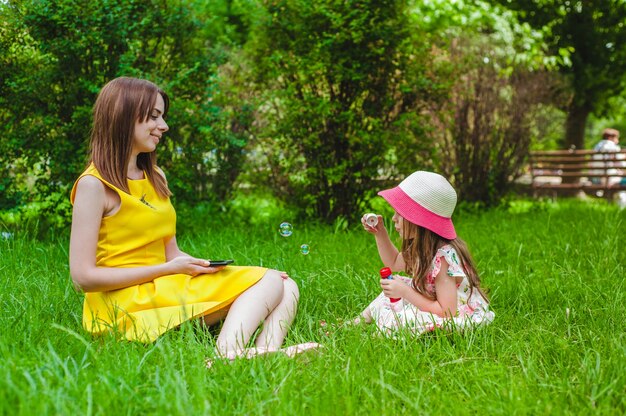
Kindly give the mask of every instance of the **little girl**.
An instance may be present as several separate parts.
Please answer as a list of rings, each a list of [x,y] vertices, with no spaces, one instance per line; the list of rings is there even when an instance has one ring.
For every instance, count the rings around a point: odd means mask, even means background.
[[[410,277],[394,276],[380,281],[383,292],[364,310],[356,321],[374,322],[386,335],[405,327],[418,334],[431,331],[436,327],[452,327],[463,328],[471,325],[486,324],[494,320],[494,313],[489,310],[489,302],[480,287],[480,280],[466,245],[456,234],[451,218],[457,199],[456,192],[447,180],[439,174],[417,170],[396,187],[378,193],[396,210],[392,220],[402,239],[402,251],[398,250],[392,243],[380,215],[376,226],[368,225],[365,216],[361,220],[366,231],[374,235],[382,262],[393,271],[405,271]],[[389,299],[402,298],[395,303]]]

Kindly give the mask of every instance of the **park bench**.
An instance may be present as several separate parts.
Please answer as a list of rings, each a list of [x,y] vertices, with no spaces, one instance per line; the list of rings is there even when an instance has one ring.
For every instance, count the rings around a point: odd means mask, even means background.
[[[555,197],[559,195],[573,196],[582,191],[589,195],[603,197],[611,201],[617,191],[626,191],[626,149],[619,152],[599,152],[591,150],[575,150],[533,151],[530,155],[530,169],[533,195],[537,196],[541,193],[547,193]]]

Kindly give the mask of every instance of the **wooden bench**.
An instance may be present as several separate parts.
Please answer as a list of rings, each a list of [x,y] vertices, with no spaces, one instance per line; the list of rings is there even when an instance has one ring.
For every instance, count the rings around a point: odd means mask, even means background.
[[[617,191],[626,191],[626,149],[619,152],[598,152],[591,150],[557,150],[553,151],[539,151],[531,152],[530,159],[530,169],[533,195],[536,196],[541,193],[550,193],[554,198],[558,195],[574,195],[581,191],[594,196],[603,197],[611,201]]]

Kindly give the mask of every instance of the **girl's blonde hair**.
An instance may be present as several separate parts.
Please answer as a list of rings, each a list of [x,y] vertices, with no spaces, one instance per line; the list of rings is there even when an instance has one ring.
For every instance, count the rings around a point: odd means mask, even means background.
[[[458,237],[452,240],[448,240],[425,228],[412,223],[403,219],[403,230],[402,255],[406,265],[406,273],[412,277],[413,285],[419,293],[431,300],[435,300],[437,296],[430,293],[426,290],[426,277],[430,272],[432,264],[438,249],[447,244],[451,245],[456,251],[459,257],[460,264],[466,275],[470,286],[470,297],[475,289],[487,300],[487,296],[480,288],[480,279],[466,243]]]
[[[164,117],[169,109],[169,97],[153,83],[146,80],[126,77],[119,77],[107,83],[100,92],[93,107],[93,124],[91,134],[91,143],[90,160],[104,179],[123,191],[130,193],[127,181],[127,167],[130,160],[134,136],[135,123],[144,122],[150,117],[156,103],[159,93],[164,101]],[[144,171],[148,179],[162,198],[168,198],[171,194],[165,179],[156,166],[156,152],[140,153],[137,158],[137,166]]]

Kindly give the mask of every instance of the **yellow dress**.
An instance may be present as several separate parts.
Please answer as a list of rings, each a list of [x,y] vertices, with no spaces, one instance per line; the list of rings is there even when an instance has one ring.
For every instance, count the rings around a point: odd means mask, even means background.
[[[114,331],[127,339],[148,342],[153,341],[166,331],[188,320],[206,315],[227,307],[243,292],[261,279],[267,268],[228,266],[218,273],[193,276],[182,274],[177,274],[158,277],[151,282],[105,292],[89,292],[85,294],[83,313],[83,327],[94,335]],[[88,175],[96,177],[120,196],[121,206],[117,212],[102,219],[97,244],[96,263],[97,267],[116,267],[127,268],[160,264],[166,262],[165,251],[165,242],[176,233],[176,215],[169,199],[160,198],[148,179],[128,181],[130,194],[117,188],[103,179],[92,164],[79,178]],[[71,202],[75,202],[76,182],[71,192]]]

